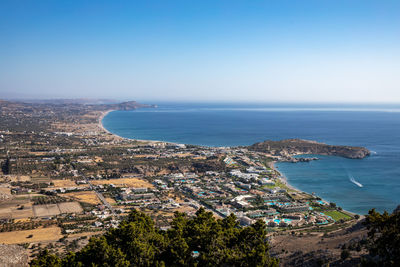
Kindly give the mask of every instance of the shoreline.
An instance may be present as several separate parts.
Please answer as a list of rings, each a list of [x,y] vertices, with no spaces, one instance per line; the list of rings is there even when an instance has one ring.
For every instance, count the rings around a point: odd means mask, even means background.
[[[305,191],[298,189],[300,188],[295,187],[288,182],[288,178],[280,171],[278,169],[275,165],[277,163],[279,163],[279,161],[273,161],[271,164],[271,168],[275,171],[279,173],[279,178],[288,188],[297,192],[308,194],[319,198],[323,201],[327,203],[331,203],[331,201],[328,201],[324,199],[320,196],[318,195],[314,195],[313,193],[309,193]],[[349,211],[340,206],[337,207],[341,207],[343,212],[350,214],[353,216],[355,215],[359,215],[360,217],[364,216],[364,215]]]
[[[275,165],[277,163],[279,163],[279,161],[273,161],[271,164],[271,168],[275,171],[279,173],[279,178],[288,188],[293,190],[296,191],[300,192],[304,192],[304,191],[301,190],[297,188],[290,184],[289,183],[287,177],[281,173]],[[310,194],[306,192],[305,192],[306,194]]]
[[[110,109],[112,110],[103,111],[98,119],[98,127],[106,133],[118,138],[131,141],[142,142],[151,143],[156,144],[154,143],[173,144],[179,144],[179,143],[163,141],[159,140],[148,140],[131,138],[123,137],[111,132],[105,128],[102,122],[104,118],[105,117],[110,113],[118,110]]]
[[[133,139],[120,136],[111,132],[105,128],[102,122],[105,116],[106,116],[110,113],[117,110],[108,110],[104,112],[103,111],[98,120],[98,127],[107,133],[114,136],[115,137],[127,140],[141,142],[153,143],[174,144],[180,144],[178,143],[170,142],[155,140],[151,140]],[[278,173],[279,173],[279,180],[283,182],[288,188],[299,193],[303,193],[311,195],[313,195],[312,193],[309,193],[299,189],[295,187],[288,182],[288,178],[279,171],[275,164],[279,162],[280,161],[274,160],[269,164],[271,168],[272,169]],[[363,215],[346,210],[342,208],[342,212],[343,211],[352,215],[358,215],[363,216]],[[319,198],[323,201],[327,203],[332,203],[329,201],[327,201],[317,195],[314,195],[315,196]]]
[[[106,129],[103,125],[102,120],[103,120],[105,116],[106,116],[111,112],[116,110],[108,110],[103,112],[102,112],[99,118],[98,119],[98,127],[102,130],[109,134],[122,138],[122,137],[119,136],[112,133]]]

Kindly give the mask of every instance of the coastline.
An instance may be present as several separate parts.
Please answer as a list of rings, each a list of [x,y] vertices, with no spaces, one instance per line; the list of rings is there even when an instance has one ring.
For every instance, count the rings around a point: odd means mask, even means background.
[[[297,188],[290,184],[289,183],[287,177],[281,173],[275,165],[275,164],[279,162],[280,161],[273,161],[270,165],[273,170],[278,173],[279,173],[279,178],[289,189],[300,192],[304,192],[304,191],[301,190]],[[310,193],[305,192],[308,194]]]
[[[160,140],[150,140],[138,139],[123,137],[111,132],[105,128],[102,122],[105,116],[106,116],[110,113],[118,110],[113,109],[102,112],[98,120],[98,127],[103,131],[108,134],[113,136],[117,138],[131,141],[142,142],[154,144],[160,143],[167,144],[178,144],[180,143],[162,141]]]
[[[98,127],[108,134],[109,134],[117,138],[133,141],[140,142],[151,143],[155,144],[159,143],[168,144],[178,144],[178,143],[162,141],[160,140],[151,140],[133,139],[120,136],[111,132],[105,128],[102,122],[105,116],[106,116],[111,112],[116,110],[108,110],[104,112],[103,111],[98,120]],[[299,189],[290,184],[287,177],[279,171],[275,164],[279,162],[279,161],[274,160],[276,161],[272,161],[269,165],[273,170],[279,174],[279,180],[288,188],[298,193],[303,193],[311,195],[314,195],[311,193],[309,193]],[[346,210],[342,208],[342,212],[343,211],[354,216],[355,214],[363,216],[362,215]],[[323,199],[319,196],[315,195],[325,202],[330,203],[330,201],[327,201]]]
[[[297,192],[313,195],[312,193],[307,192],[295,187],[288,182],[288,178],[281,172],[278,169],[275,165],[275,163],[277,163],[280,161],[273,161],[270,165],[273,170],[279,173],[279,178],[288,188]],[[353,212],[352,212],[341,207],[343,212],[347,213],[353,216],[355,215],[359,215],[361,219],[364,215]],[[331,203],[331,201],[326,200],[322,198],[322,197],[318,195],[314,195],[314,196],[318,197],[323,201],[327,203]]]
[[[124,138],[117,135],[112,133],[105,128],[102,123],[103,118],[109,114],[110,112],[115,111],[115,110],[110,109],[112,110],[109,110],[102,112],[99,118],[98,119],[98,127],[102,130],[109,134],[113,135],[117,137]]]

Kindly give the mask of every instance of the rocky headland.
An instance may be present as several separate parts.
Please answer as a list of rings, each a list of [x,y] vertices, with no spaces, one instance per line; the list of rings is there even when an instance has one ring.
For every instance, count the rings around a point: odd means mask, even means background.
[[[158,106],[154,105],[142,104],[135,101],[127,101],[129,102],[125,102],[116,104],[111,104],[107,105],[109,109],[116,110],[134,110],[140,108],[155,108]]]
[[[314,141],[298,139],[285,139],[287,140],[275,141],[267,140],[267,141],[256,143],[248,147],[249,150],[263,152],[282,157],[284,159],[296,162],[300,160],[293,158],[294,155],[309,154],[327,155],[338,156],[353,159],[361,159],[366,157],[370,155],[370,151],[363,147],[346,146],[330,145]],[[309,158],[305,161],[315,160],[317,158]]]

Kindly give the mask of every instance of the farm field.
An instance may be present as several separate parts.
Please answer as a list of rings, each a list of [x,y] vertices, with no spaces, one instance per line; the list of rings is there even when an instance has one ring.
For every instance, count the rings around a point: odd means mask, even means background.
[[[59,209],[57,204],[45,204],[43,205],[34,205],[33,208],[33,212],[36,218],[37,217],[46,217],[50,216],[59,215],[60,213],[60,209]]]
[[[33,212],[36,218],[37,217],[44,217],[53,216],[65,213],[78,213],[83,212],[83,210],[78,202],[65,202],[61,203],[55,204],[33,205]]]
[[[26,218],[33,217],[32,206],[31,202],[30,202],[29,198],[19,197],[0,204],[0,219],[21,219]]]
[[[61,203],[58,203],[58,207],[59,207],[61,213],[79,213],[83,212],[83,210],[81,206],[78,202],[65,202]]]
[[[106,185],[112,184],[119,187],[125,187],[144,188],[153,188],[154,186],[150,183],[144,180],[137,178],[120,178],[118,179],[114,179],[94,180],[90,182],[94,185],[101,185],[108,184]]]
[[[53,186],[57,188],[70,187],[75,187],[77,186],[75,182],[71,180],[52,180],[52,183],[55,185]]]
[[[49,241],[54,241],[60,239],[62,236],[61,232],[61,228],[52,226],[54,227],[33,229],[33,230],[14,231],[10,232],[4,232],[0,233],[0,243],[7,244],[12,244],[29,243]]]
[[[83,202],[95,205],[100,204],[101,204],[101,202],[94,191],[81,191],[77,192],[73,192],[62,194],[59,195],[62,196],[70,197],[76,200],[76,201]]]
[[[31,178],[32,182],[37,183],[47,183],[51,182],[51,179],[47,177],[33,177]]]
[[[105,198],[107,202],[111,205],[116,205],[116,201],[112,198],[107,197]]]
[[[22,175],[24,176],[16,175],[11,175],[7,177],[9,178],[11,182],[26,182],[31,180],[31,177],[29,176]]]

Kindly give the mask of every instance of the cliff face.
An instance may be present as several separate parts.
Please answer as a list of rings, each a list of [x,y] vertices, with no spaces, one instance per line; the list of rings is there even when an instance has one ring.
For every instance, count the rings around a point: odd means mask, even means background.
[[[262,142],[254,144],[248,147],[250,151],[251,150],[255,151],[266,152],[279,156],[287,157],[292,155],[299,154],[311,154],[328,155],[339,156],[347,158],[356,159],[361,159],[365,157],[370,155],[370,151],[364,147],[342,146],[329,145],[313,141],[298,139],[286,139],[288,140],[274,141],[269,140]]]

